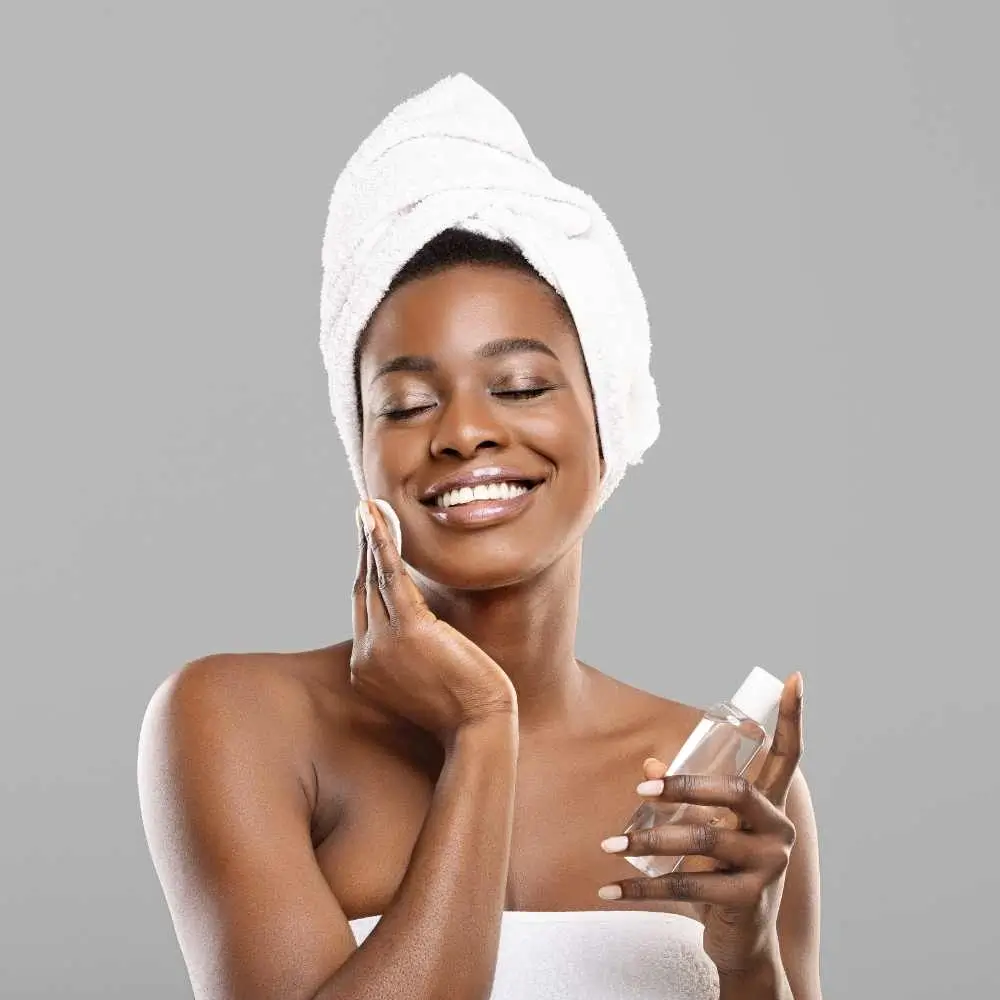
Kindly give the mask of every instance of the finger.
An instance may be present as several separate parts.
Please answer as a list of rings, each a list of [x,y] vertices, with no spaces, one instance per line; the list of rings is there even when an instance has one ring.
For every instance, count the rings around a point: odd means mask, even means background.
[[[674,872],[655,877],[626,879],[602,887],[598,894],[604,899],[638,900],[647,899],[673,899],[712,904],[735,905],[752,905],[758,900],[766,883],[763,877],[755,874],[719,872],[701,873]]]
[[[392,615],[397,617],[410,616],[415,619],[435,617],[428,606],[425,599],[407,569],[396,541],[399,532],[398,517],[394,517],[397,525],[391,525],[382,506],[392,510],[386,501],[374,500],[369,503],[364,501],[372,526],[369,536],[369,547],[376,561],[378,587],[382,592],[383,602]],[[378,571],[379,563],[383,567]]]
[[[368,617],[369,627],[381,628],[388,622],[389,618],[378,583],[377,567],[373,550],[374,523],[367,502],[363,502],[361,514],[366,536],[366,608]]]
[[[352,620],[354,636],[359,639],[366,634],[368,627],[368,620],[366,603],[367,545],[363,528],[360,519],[360,514],[356,514],[359,538],[359,554],[352,594]]]
[[[770,802],[784,809],[790,785],[801,756],[803,747],[802,718],[803,701],[802,694],[802,674],[797,672],[787,680],[781,698],[773,742],[763,767],[756,781],[756,785]]]
[[[637,787],[637,792],[642,796],[659,801],[711,806],[721,806],[731,809],[741,820],[744,828],[764,832],[784,828],[787,822],[782,810],[764,796],[760,790],[742,775],[716,775],[680,774],[641,783]]]
[[[629,857],[674,857],[699,856],[716,860],[729,867],[743,870],[764,869],[768,871],[781,864],[785,846],[783,841],[764,840],[758,835],[718,826],[682,823],[666,824],[606,839],[601,846],[607,852]]]
[[[391,619],[410,614],[416,606],[415,596],[419,594],[409,577],[393,538],[390,528],[383,512],[377,504],[373,503],[369,506],[374,524],[369,534],[370,546],[374,559],[377,572],[377,583],[383,601]],[[419,604],[424,603],[420,597]]]
[[[375,507],[379,510],[386,524],[390,538],[392,539],[395,549],[401,554],[402,541],[401,526],[398,516],[390,504],[386,501],[375,497],[372,502]]]

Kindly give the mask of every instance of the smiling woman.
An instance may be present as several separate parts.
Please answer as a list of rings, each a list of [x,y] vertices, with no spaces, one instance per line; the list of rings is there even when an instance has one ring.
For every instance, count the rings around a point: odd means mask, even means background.
[[[290,654],[216,655],[185,665],[155,692],[142,725],[139,780],[145,831],[198,1000],[374,1000],[533,1000],[540,997],[818,1000],[818,864],[812,807],[801,772],[801,689],[788,678],[771,753],[756,783],[717,777],[666,777],[665,765],[700,719],[700,710],[625,684],[575,657],[584,533],[630,464],[639,461],[658,431],[645,306],[624,251],[595,202],[554,178],[534,157],[509,111],[465,76],[449,78],[397,108],[361,146],[335,186],[324,249],[323,345],[333,408],[361,501],[350,640]],[[621,837],[641,783],[657,799],[729,807],[742,821],[736,829],[677,823]],[[623,857],[641,854],[700,857],[699,870],[638,879]],[[384,505],[398,516],[402,545],[395,543]]]

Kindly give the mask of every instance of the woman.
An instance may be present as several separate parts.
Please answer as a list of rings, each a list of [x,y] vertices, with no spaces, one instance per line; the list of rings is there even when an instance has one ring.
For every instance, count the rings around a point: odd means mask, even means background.
[[[774,745],[756,786],[727,778],[664,779],[665,765],[701,716],[699,711],[622,683],[574,658],[583,535],[603,497],[611,463],[592,386],[597,380],[569,303],[512,242],[446,226],[407,258],[354,338],[350,373],[359,435],[356,474],[368,495],[391,503],[402,528],[402,555],[378,506],[362,500],[351,640],[302,654],[214,655],[189,664],[160,687],[146,711],[140,745],[139,779],[145,829],[197,999],[340,1000],[571,996],[818,1000],[818,847],[808,791],[799,770],[801,698],[798,674],[786,682]],[[739,830],[676,824],[620,838],[644,778],[649,797],[728,806],[742,819]],[[719,870],[640,878],[624,855],[703,855]]]

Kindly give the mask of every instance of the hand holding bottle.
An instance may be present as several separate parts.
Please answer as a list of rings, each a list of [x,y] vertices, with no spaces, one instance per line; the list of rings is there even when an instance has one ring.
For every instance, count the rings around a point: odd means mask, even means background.
[[[704,947],[722,974],[743,970],[775,950],[777,917],[786,872],[795,838],[795,826],[784,812],[790,787],[802,752],[802,677],[797,672],[784,683],[773,742],[759,776],[753,783],[740,775],[667,774],[667,765],[652,757],[643,764],[646,780],[637,787],[638,793],[656,801],[728,808],[739,820],[735,830],[721,824],[669,823],[607,839],[601,846],[608,852],[641,856],[699,856],[715,860],[714,871],[673,871],[657,877],[625,879],[599,890],[603,899],[673,899],[694,903],[705,926]]]
[[[432,613],[407,571],[381,510],[363,500],[358,509],[363,528],[357,573],[353,591],[353,644],[350,664],[352,686],[362,696],[432,732],[443,741],[462,726],[495,715],[517,711],[516,693],[512,683],[498,664],[469,639]]]

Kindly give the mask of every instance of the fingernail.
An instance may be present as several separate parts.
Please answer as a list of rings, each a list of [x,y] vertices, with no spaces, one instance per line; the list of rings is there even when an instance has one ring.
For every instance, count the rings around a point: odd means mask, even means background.
[[[609,885],[601,887],[598,891],[599,897],[606,900],[616,900],[622,898],[622,888],[618,885]]]
[[[601,849],[608,853],[616,853],[625,850],[628,846],[629,840],[627,836],[623,835],[608,838],[601,842]]]
[[[639,795],[648,796],[655,796],[662,795],[664,790],[664,781],[661,779],[647,780],[642,782],[637,785],[636,790]]]
[[[803,678],[801,672],[797,672],[795,685],[796,697],[801,700],[803,697]]]
[[[366,534],[370,534],[374,527],[374,520],[370,510],[366,501],[362,500],[359,505],[358,512],[361,521]]]

